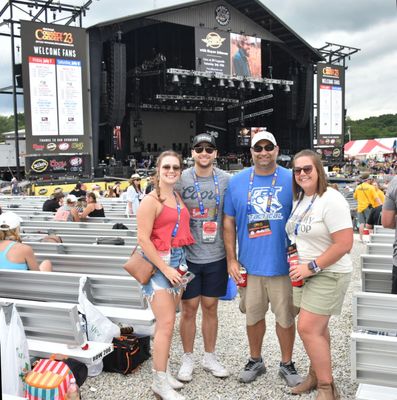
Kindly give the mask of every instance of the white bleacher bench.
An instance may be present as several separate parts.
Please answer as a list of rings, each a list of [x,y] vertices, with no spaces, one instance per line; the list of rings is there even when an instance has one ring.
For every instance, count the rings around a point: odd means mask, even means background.
[[[367,243],[366,246],[367,254],[382,255],[389,255],[393,254],[393,247],[391,243]]]
[[[69,222],[53,221],[28,221],[24,220],[21,224],[21,229],[24,229],[28,227],[38,227],[47,229],[52,228],[58,229],[63,228],[71,228],[71,226],[76,229],[82,230],[95,229],[99,231],[109,230],[113,230],[113,225],[109,223],[105,223],[101,222],[97,223],[93,222],[75,222],[67,221]],[[124,224],[129,230],[124,229],[122,230],[126,232],[136,230],[137,224],[126,221],[125,220]],[[122,231],[118,229],[114,231]]]
[[[126,277],[64,273],[57,273],[33,271],[0,270],[0,297],[11,297],[17,299],[22,299],[35,301],[54,302],[60,302],[78,304],[79,285],[80,279],[83,275],[87,277],[85,288],[88,299],[95,305],[101,306],[118,307],[125,309],[147,309],[148,305],[146,300],[143,295],[139,283],[133,278],[128,276]]]
[[[29,242],[29,246],[33,249],[35,253],[60,254],[97,255],[101,255],[108,256],[117,253],[118,256],[123,256],[128,257],[131,255],[132,249],[130,246],[117,246],[116,250],[114,245],[95,245],[90,244],[70,243],[63,243],[41,242]]]
[[[360,384],[357,390],[356,395],[356,400],[397,400],[397,388],[394,388],[376,385],[364,384]]]
[[[378,330],[392,334],[397,336],[397,296],[392,294],[371,293],[359,292],[353,294],[353,300],[352,304],[353,308],[353,328],[355,331],[370,330]]]
[[[122,223],[125,225],[136,225],[136,220],[133,218],[126,218],[125,214],[119,213],[106,213],[106,217],[88,217],[81,222],[100,223],[108,223],[112,224],[118,223]],[[24,221],[54,221],[54,214],[46,212],[39,213],[35,212],[33,214],[29,214],[28,215],[29,211],[22,212],[16,212],[20,217]]]
[[[356,331],[352,333],[351,352],[352,379],[360,383],[386,386],[397,387],[397,301],[397,296],[389,294],[369,293],[361,293],[354,293],[353,300],[353,327]],[[372,334],[380,331],[382,334]]]
[[[88,228],[82,229],[70,222],[67,227],[58,227],[34,226],[21,226],[21,232],[23,235],[34,234],[53,234],[58,235],[62,237],[62,235],[85,235],[97,237],[107,236],[118,237],[136,237],[137,233],[136,230],[110,229],[105,230]]]
[[[388,243],[393,244],[394,242],[395,237],[394,234],[381,234],[375,233],[377,234],[370,234],[369,237],[369,242],[372,243]]]
[[[393,263],[393,259],[392,254],[387,255],[369,254],[362,254],[360,258],[361,269],[367,269],[392,270]]]
[[[127,261],[129,257],[107,256],[93,256],[69,254],[59,254],[37,253],[35,255],[37,260],[41,262],[46,259],[50,259],[51,261],[54,272],[61,272],[85,274],[111,275],[122,276],[129,276],[127,272],[124,270],[123,266]]]
[[[114,238],[114,236],[107,236],[107,230],[104,234],[98,235],[88,235],[70,234],[66,234],[58,235],[61,237],[63,244],[67,244],[71,243],[78,244],[85,244],[96,245],[97,238]],[[42,233],[30,233],[22,234],[21,237],[23,242],[26,243],[36,242],[40,240],[49,233],[48,231],[44,232]],[[130,248],[130,251],[137,243],[137,237],[123,237],[124,242],[125,242],[124,246]],[[116,248],[121,247],[120,245]]]
[[[133,326],[136,333],[143,335],[153,335],[155,318],[142,293],[140,285],[131,277],[108,276],[44,272],[36,271],[24,271],[2,270],[0,274],[0,297],[9,297],[14,299],[56,303],[65,303],[78,304],[79,286],[80,279],[83,275],[87,277],[85,289],[88,298],[104,315],[117,324]]]
[[[375,225],[373,228],[374,235],[375,234],[393,234],[394,236],[395,231],[394,229],[386,228],[385,228],[381,225]]]
[[[361,272],[362,282],[362,290],[365,292],[369,292],[390,294],[392,287],[392,269],[383,270],[377,269],[367,269],[363,268]]]

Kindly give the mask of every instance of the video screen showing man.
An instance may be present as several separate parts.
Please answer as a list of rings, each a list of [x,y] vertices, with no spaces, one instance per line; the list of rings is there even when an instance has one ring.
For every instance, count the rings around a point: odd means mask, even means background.
[[[261,39],[254,37],[231,33],[231,56],[232,74],[247,77],[261,78]]]
[[[250,147],[251,139],[251,135],[250,128],[242,127],[244,128],[238,128],[237,133],[237,146],[246,147]]]

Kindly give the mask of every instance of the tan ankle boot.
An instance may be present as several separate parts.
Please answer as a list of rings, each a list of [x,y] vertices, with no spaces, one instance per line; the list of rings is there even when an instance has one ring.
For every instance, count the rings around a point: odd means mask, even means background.
[[[295,395],[299,395],[305,393],[307,393],[313,390],[317,387],[317,378],[313,369],[311,365],[310,365],[309,369],[308,374],[304,380],[303,382],[296,386],[291,389],[291,393]]]
[[[340,400],[340,396],[338,391],[333,381],[331,384],[325,384],[319,383],[317,389],[318,390],[316,400]]]

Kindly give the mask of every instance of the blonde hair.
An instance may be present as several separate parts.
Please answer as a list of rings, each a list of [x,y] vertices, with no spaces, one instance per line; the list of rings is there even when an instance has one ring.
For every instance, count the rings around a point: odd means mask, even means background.
[[[10,240],[14,241],[21,242],[21,238],[19,228],[18,226],[17,228],[11,229],[4,231],[5,230],[0,230],[0,241],[6,240]]]

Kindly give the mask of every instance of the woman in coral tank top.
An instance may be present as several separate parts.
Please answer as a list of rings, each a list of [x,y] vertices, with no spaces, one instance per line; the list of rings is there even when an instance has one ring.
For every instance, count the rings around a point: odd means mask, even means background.
[[[158,398],[166,400],[182,400],[186,398],[174,390],[183,388],[183,384],[172,377],[168,370],[168,360],[175,319],[177,305],[180,300],[183,288],[181,276],[177,269],[182,264],[186,263],[183,247],[195,243],[189,227],[189,212],[174,188],[180,177],[182,166],[182,159],[178,154],[172,151],[165,151],[158,157],[156,169],[156,180],[155,189],[142,200],[137,212],[138,242],[143,251],[144,255],[155,267],[155,272],[148,284],[141,287],[150,304],[156,319],[156,326],[153,347],[153,377],[152,390]]]

